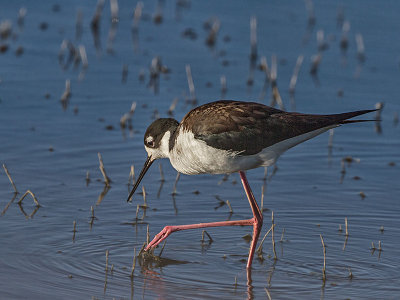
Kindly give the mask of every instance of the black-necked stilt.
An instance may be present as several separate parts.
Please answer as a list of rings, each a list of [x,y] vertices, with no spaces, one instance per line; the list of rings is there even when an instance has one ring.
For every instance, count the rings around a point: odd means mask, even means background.
[[[144,143],[148,156],[143,168],[128,198],[129,201],[148,169],[156,159],[169,158],[172,165],[177,171],[186,174],[200,174],[204,173],[221,174],[239,172],[241,180],[253,213],[253,218],[246,220],[229,221],[172,226],[167,226],[147,245],[146,250],[155,247],[173,232],[181,230],[209,227],[241,225],[253,225],[253,235],[247,263],[247,269],[251,267],[255,249],[263,221],[262,213],[257,204],[247,180],[244,171],[262,166],[268,166],[274,163],[283,152],[296,145],[342,124],[358,122],[363,120],[347,120],[353,117],[374,111],[366,110],[328,115],[316,115],[287,112],[272,108],[259,103],[224,100],[210,103],[200,106],[190,111],[180,123],[172,118],[164,118],[154,121],[148,128],[144,137]]]

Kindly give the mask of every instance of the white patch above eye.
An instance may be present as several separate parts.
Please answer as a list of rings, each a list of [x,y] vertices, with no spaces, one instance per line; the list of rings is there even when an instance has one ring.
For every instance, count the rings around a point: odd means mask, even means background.
[[[146,142],[149,143],[153,141],[155,139],[151,136],[149,136],[146,138]]]

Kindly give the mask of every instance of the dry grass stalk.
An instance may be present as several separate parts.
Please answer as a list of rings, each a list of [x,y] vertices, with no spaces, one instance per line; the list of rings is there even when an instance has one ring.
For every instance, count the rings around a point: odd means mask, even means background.
[[[193,101],[194,104],[196,102],[195,89],[193,80],[191,70],[191,68],[189,64],[187,64],[186,67],[186,72],[189,89],[191,99],[189,99]]]
[[[329,130],[329,134],[328,147],[329,148],[331,149],[333,146],[333,142],[334,130],[333,128]]]
[[[276,250],[275,246],[274,231],[274,227],[276,226],[272,226],[271,234],[272,236],[272,243],[274,256],[274,260],[277,260]],[[274,225],[274,213],[272,210],[272,214],[271,219],[272,225]]]
[[[274,107],[276,103],[277,104],[281,110],[285,110],[285,108],[281,97],[277,86],[277,58],[274,54],[271,58],[271,66],[270,79],[272,90],[272,99],[270,105],[270,106]]]
[[[266,292],[267,296],[269,300],[272,300],[269,290],[266,288],[264,288]]]
[[[79,53],[82,63],[82,65],[83,69],[87,69],[88,67],[88,62],[86,50],[84,45],[79,45]]]
[[[207,23],[212,23],[211,27],[210,25],[210,30],[205,42],[209,47],[213,47],[215,45],[217,37],[218,32],[220,28],[220,22],[218,18],[214,18]]]
[[[260,253],[261,253],[262,249],[262,244],[263,246],[264,241],[268,235],[273,229],[275,226],[275,224],[273,224],[264,236],[260,243],[259,247],[257,248],[257,252]]]
[[[222,100],[224,98],[227,91],[226,75],[225,77],[225,75],[221,75],[220,79],[221,89],[221,96]]]
[[[29,190],[27,190],[23,195],[18,202],[18,204],[22,204],[23,199],[29,194],[33,199],[34,202],[37,207],[40,207],[40,205],[36,197],[33,192],[32,192]]]
[[[11,204],[13,203],[16,198],[18,194],[16,193],[15,192],[12,198],[7,204],[0,215],[1,216],[3,216],[6,212]],[[39,207],[35,207],[37,208]],[[34,209],[36,210],[38,209]]]
[[[231,215],[233,212],[233,211],[229,200],[226,200],[226,203],[229,208]]]
[[[358,33],[355,36],[357,48],[357,57],[360,63],[363,63],[365,60],[365,48],[362,34]]]
[[[16,194],[18,193],[18,191],[14,183],[8,170],[5,164],[3,164],[3,168],[7,176],[13,187]]]
[[[137,221],[138,217],[139,209],[139,206],[140,208],[139,203],[136,208],[136,214],[135,218]]]
[[[130,276],[132,280],[133,278],[136,265],[136,248],[134,248],[134,254],[132,266]]]
[[[25,7],[21,7],[18,12],[18,16],[17,23],[19,27],[19,28],[21,31],[24,26],[24,20],[27,13],[27,9]]]
[[[173,115],[173,113],[176,107],[179,100],[179,98],[177,97],[172,100],[174,101],[172,101],[170,106],[168,112],[169,115]]]
[[[261,212],[263,212],[264,208],[263,209],[264,204],[265,190],[265,183],[266,185],[265,181],[261,188]]]
[[[165,240],[162,247],[158,256],[161,257],[162,254],[164,250],[166,244],[166,240]]]
[[[285,228],[283,228],[281,236],[280,242],[283,242],[285,232]]]
[[[135,172],[133,163],[130,168],[130,172],[128,181],[128,185],[130,184],[134,185],[135,181],[136,181],[135,176]]]
[[[348,227],[348,221],[346,216],[345,219],[345,235],[348,236],[349,236]]]
[[[146,186],[142,185],[142,191],[144,204],[142,206],[143,208],[147,208],[148,207],[146,199],[146,194],[147,196],[146,192],[145,187]]]
[[[324,261],[323,264],[323,276],[322,278],[324,283],[326,280],[326,249],[325,245],[324,240],[321,234],[320,233],[320,237],[323,248]]]
[[[293,94],[295,92],[295,88],[297,83],[298,77],[301,68],[302,62],[303,64],[304,57],[303,55],[299,55],[297,59],[296,63],[292,76],[290,80],[289,88],[289,92]]]
[[[348,267],[349,274],[348,277],[350,280],[353,279],[353,275],[352,271],[350,267]]]
[[[149,226],[150,225],[147,225],[147,229],[146,236],[146,238],[147,236],[146,241],[147,246],[150,242]]]
[[[98,152],[99,164],[99,168],[103,176],[105,184],[107,185],[105,186],[109,186],[111,182],[111,179],[107,176],[104,166],[101,154],[99,153],[101,152]]]
[[[109,256],[109,250],[106,250],[106,264],[105,268],[106,274],[108,272],[108,268]]]

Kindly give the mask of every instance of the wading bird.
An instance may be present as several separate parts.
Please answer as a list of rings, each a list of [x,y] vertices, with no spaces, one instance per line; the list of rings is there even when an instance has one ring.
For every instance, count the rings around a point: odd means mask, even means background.
[[[129,201],[149,168],[156,159],[169,158],[172,165],[178,172],[191,175],[196,174],[224,174],[238,172],[253,213],[253,218],[245,220],[239,220],[171,226],[166,226],[147,246],[145,251],[155,247],[172,233],[176,231],[198,228],[241,225],[253,226],[253,234],[246,268],[250,270],[259,234],[263,223],[263,215],[253,195],[244,171],[263,166],[270,166],[287,150],[328,130],[343,124],[365,121],[363,120],[347,120],[353,117],[374,111],[375,110],[365,110],[329,115],[316,115],[282,111],[259,103],[221,100],[216,102],[205,104],[191,110],[180,123],[173,118],[162,118],[155,121],[147,128],[144,137],[144,145],[148,156],[143,168],[128,198]]]

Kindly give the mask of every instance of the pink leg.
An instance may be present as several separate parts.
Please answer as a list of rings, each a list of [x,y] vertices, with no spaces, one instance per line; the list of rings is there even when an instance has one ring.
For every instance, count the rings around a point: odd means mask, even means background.
[[[146,251],[150,249],[155,247],[164,240],[172,233],[176,231],[191,229],[225,226],[249,226],[253,225],[253,237],[251,245],[247,264],[247,268],[251,268],[252,261],[254,254],[255,249],[262,225],[263,219],[261,212],[259,208],[248,183],[244,172],[240,171],[239,173],[247,196],[254,216],[252,219],[232,221],[213,222],[207,223],[202,223],[185,225],[169,226],[164,227],[164,229],[154,237],[154,239],[149,243],[145,249]]]
[[[243,171],[239,171],[239,172],[242,182],[244,188],[250,204],[253,214],[253,235],[251,245],[250,247],[248,260],[247,265],[247,269],[250,269],[254,255],[255,250],[260,233],[263,223],[263,216],[261,211],[258,206],[246,177],[244,172]]]

